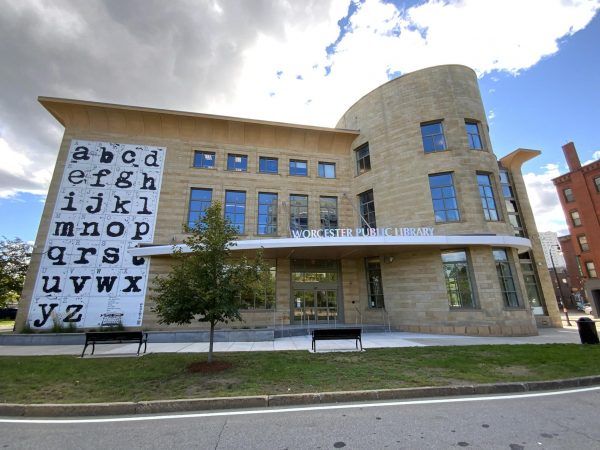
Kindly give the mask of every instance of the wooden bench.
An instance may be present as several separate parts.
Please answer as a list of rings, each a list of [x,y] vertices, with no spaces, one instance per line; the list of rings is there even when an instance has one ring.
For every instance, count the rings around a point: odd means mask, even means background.
[[[355,341],[357,350],[360,342],[360,350],[363,350],[362,344],[361,333],[361,328],[336,328],[334,329],[314,329],[312,333],[312,348],[315,353],[316,351],[316,340],[332,340],[351,339],[355,339]]]
[[[92,344],[92,350],[91,354],[93,355],[95,350],[95,344],[110,344],[128,342],[139,342],[137,353],[139,355],[142,344],[144,344],[144,352],[146,354],[148,334],[141,331],[111,331],[109,332],[85,332],[86,339],[84,348],[81,357],[83,357],[89,344]]]

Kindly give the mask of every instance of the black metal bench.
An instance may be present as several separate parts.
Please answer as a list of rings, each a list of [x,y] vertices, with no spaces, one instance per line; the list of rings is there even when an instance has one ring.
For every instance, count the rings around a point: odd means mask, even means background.
[[[355,339],[356,348],[358,348],[360,342],[360,350],[363,350],[362,344],[361,333],[361,328],[336,328],[334,329],[314,329],[312,332],[312,348],[315,353],[316,351],[316,340],[332,340],[351,339]]]
[[[95,350],[95,344],[110,344],[128,342],[139,342],[137,353],[139,355],[142,344],[144,344],[144,352],[146,354],[148,334],[141,331],[111,331],[109,332],[85,332],[86,339],[84,348],[81,357],[83,357],[89,344],[92,344],[92,350],[91,354],[93,355]]]

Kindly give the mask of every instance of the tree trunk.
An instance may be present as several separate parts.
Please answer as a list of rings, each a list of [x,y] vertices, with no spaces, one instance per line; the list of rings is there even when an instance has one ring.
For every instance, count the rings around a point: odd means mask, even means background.
[[[208,358],[208,363],[212,363],[213,357],[213,350],[214,334],[215,322],[211,320],[210,325],[209,345]]]

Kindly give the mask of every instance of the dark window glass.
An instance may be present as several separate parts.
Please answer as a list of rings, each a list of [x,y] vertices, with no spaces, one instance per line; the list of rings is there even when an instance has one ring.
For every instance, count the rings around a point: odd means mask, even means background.
[[[215,161],[216,157],[214,152],[196,151],[194,153],[194,167],[199,168],[214,168]]]
[[[210,189],[192,188],[191,191],[189,208],[188,221],[188,226],[191,228],[200,219],[204,217],[205,211],[211,204],[212,198],[212,190]]]
[[[337,197],[320,197],[320,213],[321,229],[336,229],[338,226]]]
[[[368,302],[370,308],[384,308],[384,297],[380,263],[379,258],[370,258],[366,260],[366,265],[368,288],[369,301]]]
[[[262,235],[277,234],[277,225],[278,195],[275,193],[259,193],[258,198],[258,217],[257,215],[258,225],[257,234]]]
[[[335,163],[331,163],[319,162],[318,165],[318,173],[319,177],[328,178],[335,178],[336,176],[336,167]]]
[[[290,197],[290,230],[308,230],[308,195],[296,195],[292,194]]]
[[[435,222],[454,222],[459,221],[460,217],[453,182],[452,174],[448,173],[442,174],[430,175],[429,180],[435,218]]]
[[[246,193],[242,191],[226,191],[225,198],[225,218],[229,220],[234,227],[236,227],[240,234],[244,233],[245,227],[246,196]]]
[[[241,155],[229,154],[227,162],[227,170],[238,171],[247,171],[247,155]]]
[[[518,307],[520,306],[512,273],[506,250],[502,249],[493,249],[493,254],[499,279],[504,301],[506,307]]]
[[[357,175],[371,170],[369,145],[366,143],[362,145],[362,146],[355,150],[356,159],[357,167]]]
[[[361,224],[365,230],[372,228],[376,228],[376,220],[374,198],[373,190],[369,190],[359,194],[359,201],[361,220]]]
[[[580,248],[582,252],[589,251],[589,247],[587,238],[585,235],[581,235],[577,237]]]
[[[465,126],[468,139],[470,148],[480,150],[482,149],[482,144],[479,132],[479,128],[477,122],[465,122]]]
[[[574,198],[573,193],[571,188],[567,188],[563,190],[563,194],[566,202],[573,202],[574,200]]]
[[[477,179],[479,190],[481,200],[485,219],[488,221],[498,221],[499,219],[492,187],[491,180],[489,174],[477,174]]]
[[[295,160],[290,160],[289,167],[289,174],[293,176],[307,176],[308,172],[307,169],[307,161]]]
[[[264,173],[271,173],[275,174],[278,173],[278,158],[259,157],[259,172]]]
[[[571,211],[570,214],[572,221],[573,225],[576,227],[581,226],[581,221],[579,213],[575,210],[576,211]]]
[[[475,308],[475,302],[470,280],[469,267],[466,252],[463,250],[445,251],[441,254],[450,308]]]
[[[436,123],[422,124],[421,127],[421,131],[424,149],[426,153],[446,150],[446,143],[443,131],[442,122],[434,122]]]

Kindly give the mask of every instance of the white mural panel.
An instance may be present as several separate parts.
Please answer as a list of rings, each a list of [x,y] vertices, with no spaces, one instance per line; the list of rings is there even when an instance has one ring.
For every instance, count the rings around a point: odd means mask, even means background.
[[[69,151],[39,269],[28,319],[31,329],[48,329],[57,323],[64,328],[69,326],[92,328],[121,324],[125,326],[141,326],[149,267],[147,258],[130,256],[127,249],[141,243],[153,243],[155,223],[162,178],[166,149],[159,147],[103,142],[73,141]]]

